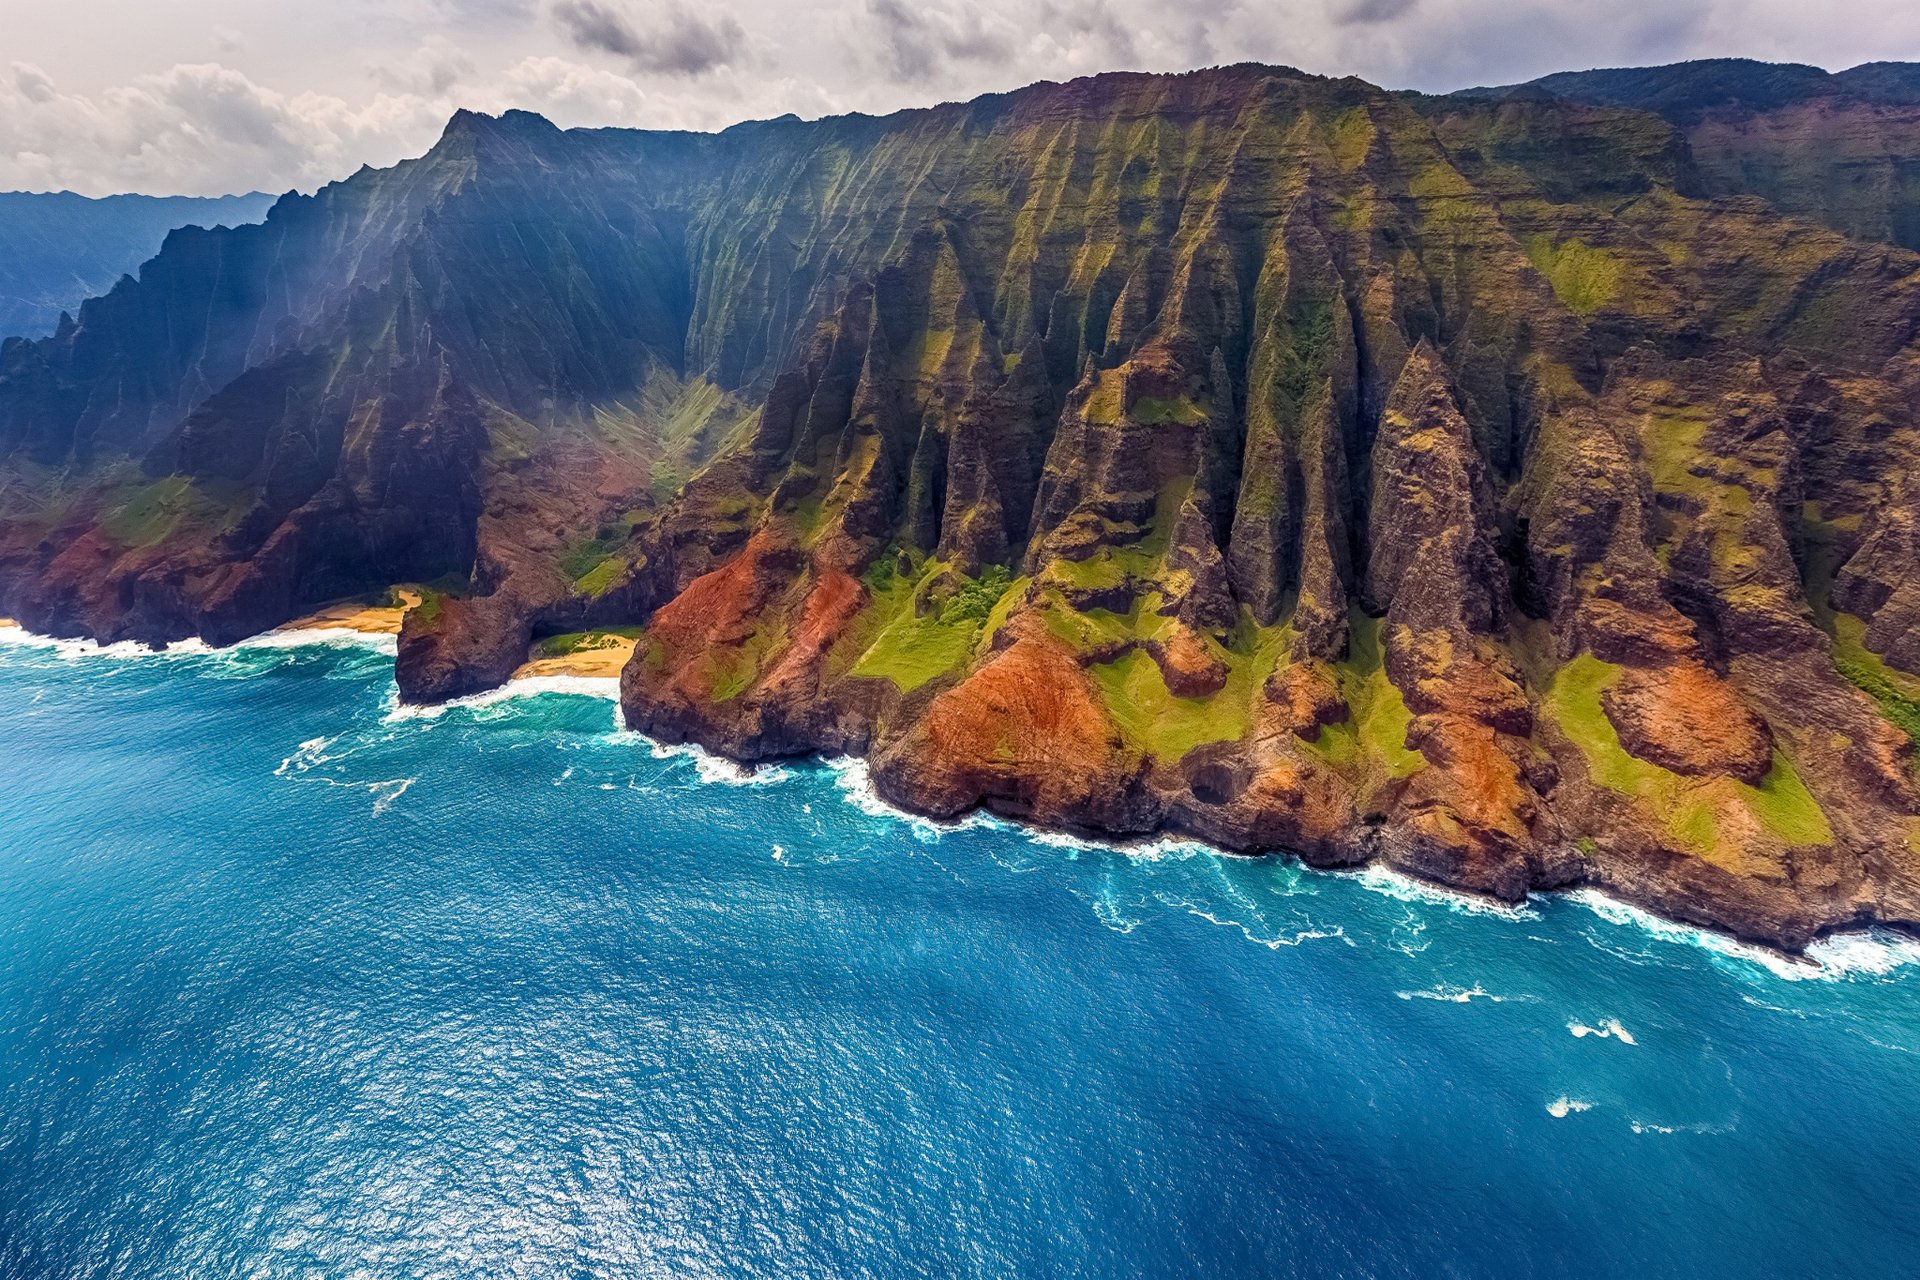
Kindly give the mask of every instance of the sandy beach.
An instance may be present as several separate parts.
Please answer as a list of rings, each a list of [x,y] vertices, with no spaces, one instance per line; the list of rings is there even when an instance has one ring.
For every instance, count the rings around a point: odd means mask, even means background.
[[[535,646],[527,662],[514,672],[513,679],[561,675],[618,678],[637,642],[632,638],[609,633],[603,633],[584,642],[571,653],[553,656],[539,656],[539,645]]]
[[[325,607],[311,614],[288,623],[277,630],[285,631],[329,629],[348,629],[368,634],[395,635],[399,634],[403,612],[420,601],[420,593],[410,589],[398,588],[392,593],[401,603],[393,605],[368,605],[363,602],[344,602]]]
[[[513,673],[512,679],[559,676],[617,678],[636,645],[635,639],[611,633],[598,633],[580,640],[571,652],[560,654],[543,653],[539,642],[530,648],[527,661]],[[396,588],[392,594],[402,603],[395,605],[373,605],[351,601],[330,605],[285,625],[279,630],[348,629],[368,634],[398,635],[405,610],[420,602],[420,592],[409,588]]]

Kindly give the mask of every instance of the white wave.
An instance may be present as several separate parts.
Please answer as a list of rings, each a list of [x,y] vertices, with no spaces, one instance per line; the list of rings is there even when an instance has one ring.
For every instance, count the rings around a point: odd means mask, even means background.
[[[55,637],[29,631],[17,625],[0,627],[0,645],[47,650],[66,660],[89,658],[114,658],[118,659],[178,656],[209,651],[204,642],[194,639],[176,642],[172,645],[156,648],[128,640],[104,645],[93,639]]]
[[[1555,1118],[1564,1118],[1571,1114],[1589,1111],[1593,1106],[1592,1102],[1563,1095],[1546,1104],[1546,1111]]]
[[[1475,999],[1483,999],[1493,1003],[1505,1002],[1507,998],[1487,991],[1479,985],[1469,988],[1463,988],[1443,983],[1429,989],[1396,992],[1397,997],[1403,1000],[1417,999],[1442,1002],[1465,1004]]]
[[[316,765],[331,760],[324,752],[338,738],[322,736],[303,741],[294,752],[287,756],[274,771],[275,777],[286,777],[293,773],[302,773]]]
[[[376,797],[372,813],[376,816],[383,814],[412,786],[416,778],[388,780],[364,784]]]
[[[1806,955],[1828,973],[1840,978],[1859,976],[1881,977],[1907,965],[1920,964],[1920,940],[1886,930],[1875,930],[1831,935],[1810,945]]]
[[[1242,921],[1215,913],[1192,903],[1174,904],[1185,908],[1189,914],[1218,926],[1236,929],[1249,941],[1273,950],[1296,947],[1310,941],[1338,939],[1350,947],[1355,945],[1340,926],[1321,928],[1310,923],[1294,932],[1276,931],[1270,935],[1259,932]]]
[[[174,657],[199,657],[251,650],[353,645],[372,648],[392,655],[396,647],[395,637],[362,632],[349,628],[312,628],[269,631],[242,640],[224,648],[214,646],[199,637],[190,637],[154,647],[131,640],[103,644],[91,638],[62,638],[31,632],[17,625],[0,626],[0,644],[49,650],[64,659],[75,660],[86,658],[143,659]]]
[[[1603,1019],[1597,1027],[1571,1020],[1567,1025],[1569,1032],[1576,1038],[1585,1038],[1591,1036],[1601,1038],[1611,1038],[1630,1046],[1638,1045],[1636,1039],[1616,1019]]]
[[[999,819],[991,819],[1001,826],[1019,831],[1034,843],[1078,853],[1087,852],[1121,855],[1139,861],[1182,861],[1196,857],[1229,856],[1203,842],[1184,837],[1168,835],[1145,839],[1105,838],[1026,827]]]
[[[1592,889],[1570,891],[1568,899],[1587,908],[1609,923],[1635,928],[1661,941],[1698,947],[1716,957],[1763,969],[1776,977],[1790,981],[1813,980],[1833,981],[1884,977],[1906,965],[1920,963],[1920,941],[1880,929],[1834,934],[1813,943],[1801,959],[1708,929],[1679,923]]]
[[[834,785],[846,803],[872,817],[896,820],[907,824],[921,841],[936,841],[947,833],[973,826],[990,826],[1000,821],[981,810],[950,822],[940,822],[893,805],[882,798],[872,784],[870,765],[864,758],[849,756],[825,758],[822,763],[832,776]]]
[[[659,760],[685,759],[693,765],[697,776],[702,782],[741,786],[769,785],[784,781],[792,775],[788,769],[777,765],[744,765],[693,744],[667,744],[629,730],[624,732],[650,746],[650,755]]]
[[[1400,901],[1439,906],[1460,913],[1486,915],[1512,920],[1537,919],[1539,914],[1526,905],[1508,904],[1484,896],[1451,889],[1418,879],[1374,862],[1355,872],[1335,872],[1350,876],[1365,888]]]
[[[387,721],[437,719],[453,708],[470,710],[488,707],[518,699],[550,695],[568,695],[592,697],[617,702],[619,697],[619,681],[617,677],[592,677],[572,675],[543,675],[513,679],[496,688],[430,705],[403,704],[395,697],[390,700]]]
[[[238,649],[280,649],[319,646],[351,646],[368,648],[391,655],[397,652],[397,637],[391,634],[366,632],[347,627],[278,628],[240,641],[231,647]]]
[[[1718,1135],[1732,1133],[1738,1127],[1737,1118],[1722,1124],[1715,1124],[1703,1122],[1695,1123],[1666,1124],[1630,1118],[1628,1123],[1631,1131],[1637,1135],[1668,1135],[1681,1134]]]

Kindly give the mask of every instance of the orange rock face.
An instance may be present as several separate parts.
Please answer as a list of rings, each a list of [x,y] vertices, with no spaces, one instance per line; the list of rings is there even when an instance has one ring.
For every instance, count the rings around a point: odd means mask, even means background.
[[[1728,685],[1698,661],[1685,661],[1653,669],[1630,668],[1602,695],[1603,707],[1629,753],[1678,773],[1696,776],[1725,775],[1756,785],[1771,769],[1773,742],[1766,725],[1739,698]]]
[[[1204,697],[1217,692],[1225,685],[1228,673],[1227,667],[1207,649],[1201,638],[1190,628],[1183,625],[1174,629],[1170,638],[1164,641],[1156,639],[1148,644],[1148,651],[1159,667],[1169,691],[1178,697]]]
[[[1006,813],[1072,825],[1122,831],[1147,829],[1152,823],[1130,817],[1129,806],[1141,773],[1141,758],[1126,748],[1074,654],[1036,625],[1017,626],[1013,642],[958,685],[936,697],[918,723],[876,757],[876,777],[884,792],[909,798],[914,806],[937,814],[953,815],[983,802]]]
[[[1298,662],[1284,665],[1267,680],[1264,692],[1275,712],[1277,720],[1300,740],[1313,741],[1323,726],[1340,722],[1348,718],[1349,710],[1335,681],[1321,663]]]

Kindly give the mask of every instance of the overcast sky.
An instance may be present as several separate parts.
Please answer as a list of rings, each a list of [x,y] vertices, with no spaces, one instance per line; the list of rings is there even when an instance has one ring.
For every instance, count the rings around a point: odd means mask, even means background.
[[[1733,55],[1808,62],[1836,69],[1875,59],[1920,59],[1920,4],[1912,0],[1849,0],[1844,9],[1815,0],[1217,0],[370,0],[2,0],[0,10],[0,189],[199,194],[314,187],[365,164],[384,165],[429,147],[454,107],[536,109],[559,123],[714,128],[745,118],[895,109],[1110,69],[1175,70],[1248,59],[1289,64],[1322,74],[1355,74],[1384,85],[1435,90],[1525,79],[1554,70]]]

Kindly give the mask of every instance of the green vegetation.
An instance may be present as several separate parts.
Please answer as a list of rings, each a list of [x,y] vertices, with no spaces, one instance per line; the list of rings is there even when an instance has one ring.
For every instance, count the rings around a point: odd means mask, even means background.
[[[1355,608],[1350,615],[1348,656],[1333,667],[1350,713],[1348,720],[1323,727],[1311,748],[1331,765],[1347,769],[1369,769],[1377,765],[1389,780],[1405,777],[1427,764],[1423,754],[1407,745],[1406,737],[1413,718],[1399,690],[1386,675],[1380,641],[1381,621]]]
[[[604,530],[598,536],[571,544],[562,554],[559,561],[560,570],[568,580],[576,582],[597,567],[610,555],[625,543],[624,535],[614,535]]]
[[[1109,711],[1128,742],[1165,761],[1178,761],[1198,745],[1245,736],[1250,719],[1248,689],[1230,678],[1228,688],[1208,698],[1179,698],[1169,692],[1156,661],[1142,649],[1131,649],[1117,661],[1094,666],[1091,671]]]
[[[1117,643],[1128,646],[1114,661],[1095,664],[1089,669],[1107,709],[1129,744],[1163,761],[1177,761],[1197,747],[1212,742],[1244,737],[1250,730],[1254,695],[1284,657],[1292,635],[1285,627],[1258,627],[1247,614],[1223,644],[1204,638],[1205,647],[1228,669],[1224,687],[1208,697],[1188,698],[1173,695],[1144,641],[1172,630],[1175,620],[1158,613],[1162,598],[1157,592],[1136,598],[1127,616],[1100,610],[1077,612],[1055,597],[1043,615],[1050,631],[1082,654]]]
[[[1560,668],[1543,704],[1546,711],[1586,757],[1594,783],[1640,799],[1655,815],[1665,815],[1669,831],[1682,845],[1710,859],[1723,855],[1719,822],[1728,804],[1742,804],[1766,829],[1787,844],[1830,844],[1833,838],[1827,819],[1784,753],[1776,750],[1770,772],[1757,788],[1728,778],[1689,779],[1627,753],[1605,712],[1600,694],[1620,676],[1622,669],[1584,653]]]
[[[628,542],[627,530],[631,528],[631,521],[624,521],[620,529],[602,528],[596,537],[571,544],[563,553],[559,562],[560,570],[577,592],[596,598],[624,582],[629,575],[629,564],[622,553]]]
[[[580,592],[596,599],[604,595],[610,590],[626,581],[629,575],[629,567],[626,561],[618,556],[608,556],[600,561],[591,569],[574,579],[574,585]]]
[[[1311,395],[1327,377],[1327,357],[1334,330],[1333,307],[1327,303],[1311,303],[1297,307],[1289,318],[1288,340],[1280,354],[1276,388],[1280,401],[1297,415],[1307,404]]]
[[[1873,698],[1884,716],[1920,746],[1920,679],[1891,667],[1878,655],[1865,646],[1866,622],[1850,614],[1833,615],[1835,665],[1842,675]]]
[[[1590,246],[1576,237],[1556,245],[1550,237],[1539,235],[1527,239],[1526,250],[1530,262],[1547,281],[1560,301],[1576,314],[1590,315],[1614,301],[1620,290],[1624,273],[1623,261],[1608,251]]]
[[[559,634],[542,638],[534,645],[534,656],[544,658],[569,656],[578,652],[614,648],[624,639],[636,639],[644,632],[642,627],[622,627]]]
[[[182,523],[210,523],[225,514],[225,508],[202,492],[189,478],[175,475],[136,488],[99,523],[101,532],[124,548],[135,549],[158,545]]]
[[[1099,371],[1096,385],[1087,402],[1084,411],[1087,421],[1105,425],[1117,424],[1120,420],[1123,410],[1124,376],[1121,370],[1116,368]]]
[[[1150,591],[1134,597],[1126,615],[1103,609],[1076,610],[1056,592],[1049,593],[1042,616],[1049,632],[1078,653],[1086,653],[1131,641],[1144,642],[1171,628],[1174,620],[1159,612],[1165,598],[1159,592]]]
[[[1328,125],[1329,147],[1336,164],[1344,171],[1353,171],[1363,162],[1375,135],[1372,121],[1365,107],[1353,107],[1336,115]]]
[[[716,703],[726,702],[745,692],[759,676],[762,657],[770,647],[768,637],[757,629],[746,643],[737,647],[727,646],[708,651],[702,659],[708,664],[712,700]]]
[[[1169,424],[1192,425],[1206,422],[1207,412],[1190,398],[1167,399],[1147,396],[1142,396],[1135,401],[1129,416],[1134,422],[1144,425],[1165,425]]]
[[[1012,580],[1009,570],[1004,566],[987,566],[979,579],[963,579],[962,584],[941,606],[939,618],[941,625],[951,626],[966,623],[983,624],[1005,595]]]
[[[438,624],[443,611],[444,593],[431,588],[422,589],[419,603],[410,611],[421,625],[430,628]]]
[[[945,624],[936,619],[916,617],[909,609],[886,627],[853,667],[853,675],[889,679],[903,692],[909,692],[959,666],[972,650],[979,629],[971,623]]]
[[[865,580],[877,599],[875,608],[891,617],[851,669],[851,675],[889,679],[903,692],[910,692],[964,664],[980,640],[1003,622],[1008,608],[1027,589],[1027,578],[1012,579],[1005,566],[988,566],[977,579],[951,573],[938,561],[926,563],[911,584],[895,568],[896,555],[883,555],[869,568]],[[956,580],[950,594],[922,600],[924,587]]]

